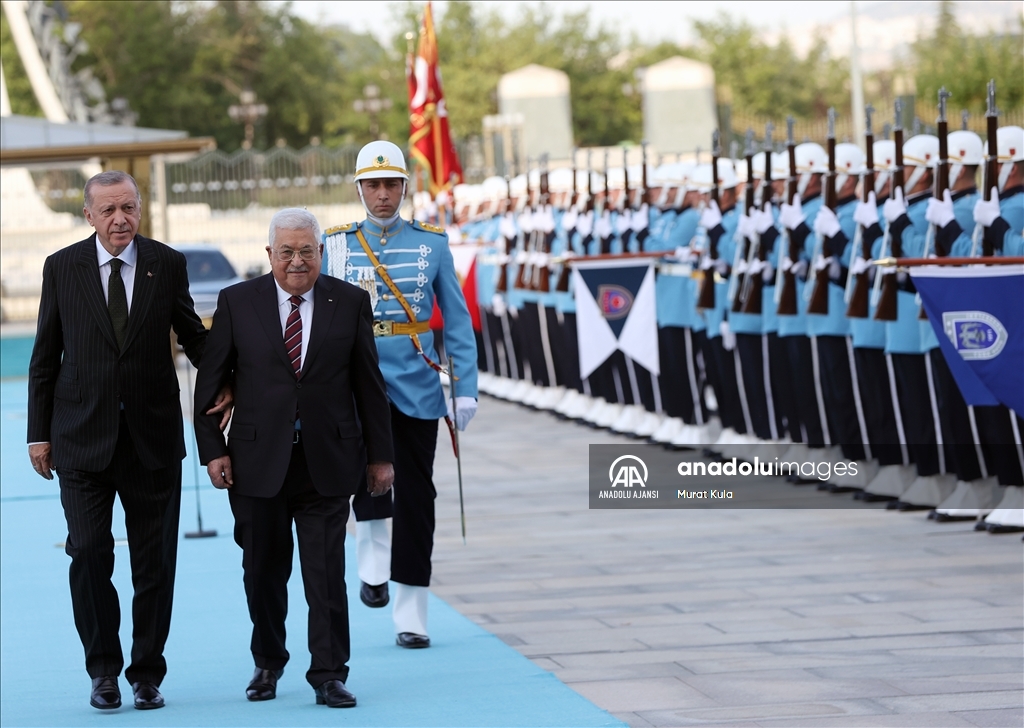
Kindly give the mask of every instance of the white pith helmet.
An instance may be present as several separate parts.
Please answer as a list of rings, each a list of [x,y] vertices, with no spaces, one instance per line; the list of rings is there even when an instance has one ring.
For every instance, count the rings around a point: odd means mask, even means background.
[[[399,178],[407,181],[409,176],[403,152],[398,146],[389,141],[378,140],[366,144],[358,153],[356,163],[356,169],[353,179],[357,182],[364,179]]]

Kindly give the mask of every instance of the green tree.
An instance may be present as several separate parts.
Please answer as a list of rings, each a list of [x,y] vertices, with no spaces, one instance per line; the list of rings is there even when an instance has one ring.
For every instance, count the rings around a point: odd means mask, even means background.
[[[4,77],[12,109],[12,113],[29,116],[44,116],[36,99],[7,23],[5,8],[0,15],[0,53]]]
[[[1019,108],[1024,102],[1024,82],[1021,70],[1024,66],[1024,16],[1019,17],[1016,27],[1005,28],[1003,33],[993,33],[987,36],[972,36],[965,34],[956,22],[954,3],[947,1],[941,3],[938,22],[933,34],[919,37],[912,47],[912,61],[917,97],[935,102],[939,88],[944,86],[951,92],[953,108],[964,108],[980,114],[985,110],[988,80],[995,79],[998,105],[1003,108]]]

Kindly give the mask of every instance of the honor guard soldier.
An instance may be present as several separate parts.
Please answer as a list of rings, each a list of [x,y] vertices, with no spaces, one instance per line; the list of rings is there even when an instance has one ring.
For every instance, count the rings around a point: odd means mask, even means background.
[[[395,457],[394,500],[370,498],[363,487],[354,499],[358,567],[362,584],[360,597],[370,607],[383,607],[389,602],[388,579],[395,581],[393,614],[397,644],[409,648],[428,647],[427,602],[435,521],[435,489],[432,476],[439,418],[447,415],[463,430],[477,410],[477,354],[471,320],[444,231],[428,224],[406,221],[399,215],[409,176],[402,151],[390,141],[374,141],[359,150],[354,178],[367,220],[325,230],[324,272],[368,290],[374,315],[374,333],[390,405]],[[447,403],[438,373],[442,368],[431,359],[435,349],[428,322],[435,304],[444,316],[444,348],[456,363],[457,391],[454,414]],[[393,516],[393,536],[390,543],[385,519]]]
[[[975,221],[985,227],[985,237],[997,255],[1014,256],[1024,255],[1024,246],[1022,242],[1022,229],[1024,225],[1024,128],[1017,126],[1000,127],[997,133],[998,155],[998,199],[994,195],[990,201],[979,200],[975,209]]]

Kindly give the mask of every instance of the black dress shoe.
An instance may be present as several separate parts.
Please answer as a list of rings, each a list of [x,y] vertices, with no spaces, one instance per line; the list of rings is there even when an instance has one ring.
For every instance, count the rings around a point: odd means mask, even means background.
[[[90,701],[91,706],[98,709],[103,710],[115,709],[121,707],[121,696],[118,684],[118,678],[115,676],[103,676],[92,679],[92,685]]]
[[[354,695],[347,690],[344,683],[340,680],[329,680],[324,683],[315,689],[317,705],[326,705],[332,708],[350,708],[356,706],[356,699]]]
[[[272,670],[259,668],[257,667],[249,684],[246,690],[246,696],[249,701],[262,701],[271,700],[276,697],[276,689],[278,680],[282,677],[284,670]]]
[[[429,637],[409,632],[401,632],[396,637],[396,644],[402,647],[411,649],[426,648],[430,647],[430,641]]]
[[[367,606],[371,608],[381,608],[385,606],[389,603],[389,592],[387,582],[374,586],[362,581],[360,592],[360,600]]]
[[[164,699],[156,685],[151,682],[137,682],[132,684],[134,696],[134,708],[141,710],[148,710],[162,708],[165,704]]]

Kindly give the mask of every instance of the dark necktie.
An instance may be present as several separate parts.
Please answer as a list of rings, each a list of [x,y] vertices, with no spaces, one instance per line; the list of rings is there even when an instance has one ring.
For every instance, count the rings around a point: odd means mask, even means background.
[[[289,300],[291,304],[291,310],[287,319],[285,330],[285,344],[296,378],[300,377],[301,369],[302,331],[302,322],[299,307],[303,300],[300,296],[291,296]]]
[[[108,310],[119,349],[123,349],[128,323],[129,312],[125,286],[120,272],[124,261],[113,257],[110,261],[111,272],[108,281]]]

